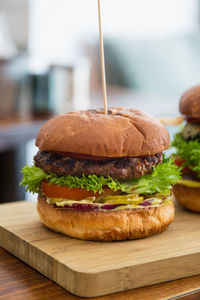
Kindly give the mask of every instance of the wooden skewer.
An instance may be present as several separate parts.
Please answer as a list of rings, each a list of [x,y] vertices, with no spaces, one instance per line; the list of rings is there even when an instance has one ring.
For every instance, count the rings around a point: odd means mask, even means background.
[[[98,7],[99,25],[99,29],[100,47],[101,65],[101,70],[102,82],[102,86],[104,101],[104,114],[107,115],[107,97],[106,82],[105,65],[104,51],[103,40],[102,30],[101,21],[101,13],[100,0],[98,0]]]

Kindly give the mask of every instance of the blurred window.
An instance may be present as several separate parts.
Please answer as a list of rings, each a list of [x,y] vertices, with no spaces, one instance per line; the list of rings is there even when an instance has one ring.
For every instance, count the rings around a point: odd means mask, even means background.
[[[86,0],[82,1],[78,0],[29,0],[30,19],[29,40],[29,50],[34,60],[45,62],[61,62],[66,61],[74,57],[83,55],[83,44],[90,42],[96,42],[98,30],[97,13],[97,1],[91,0]],[[189,31],[198,27],[199,19],[199,0],[108,0],[102,0],[102,10],[104,35],[109,37],[116,36],[125,36],[134,37],[162,35],[172,35]]]

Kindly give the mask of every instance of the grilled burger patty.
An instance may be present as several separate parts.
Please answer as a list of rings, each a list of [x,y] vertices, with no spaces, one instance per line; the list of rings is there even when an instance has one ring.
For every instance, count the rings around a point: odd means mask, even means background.
[[[39,152],[34,156],[35,165],[43,170],[44,172],[57,174],[59,176],[66,175],[77,176],[79,177],[83,175],[88,176],[88,175],[107,176],[109,175],[113,178],[122,179],[133,178],[133,177],[137,178],[141,177],[146,174],[150,174],[152,171],[152,167],[160,163],[162,163],[163,155],[162,153],[158,153],[153,156],[136,158],[134,157],[130,157],[114,158],[103,160],[91,160],[77,159],[61,155],[54,152],[47,151],[43,152]]]

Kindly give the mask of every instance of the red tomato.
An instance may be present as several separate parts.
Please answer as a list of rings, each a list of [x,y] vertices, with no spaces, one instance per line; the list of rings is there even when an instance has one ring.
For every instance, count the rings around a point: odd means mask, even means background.
[[[96,193],[96,194],[92,191],[87,191],[86,189],[76,188],[71,188],[71,189],[65,186],[59,186],[55,184],[50,184],[46,181],[42,181],[41,186],[42,191],[46,197],[53,198],[59,198],[75,200],[80,200],[84,199],[88,197],[93,197],[93,196],[97,197],[101,195],[116,195],[122,192],[119,191],[115,192],[107,188],[104,189],[102,194]]]
[[[95,156],[84,154],[76,153],[72,153],[64,152],[56,151],[56,153],[58,153],[60,155],[69,157],[77,159],[90,160],[98,161],[101,160],[108,160],[113,158],[111,157],[103,157]]]
[[[175,164],[179,167],[180,167],[185,163],[184,159],[183,159],[180,157],[176,157],[175,162]],[[185,167],[181,170],[183,174],[184,173],[193,173],[193,171],[187,166]]]

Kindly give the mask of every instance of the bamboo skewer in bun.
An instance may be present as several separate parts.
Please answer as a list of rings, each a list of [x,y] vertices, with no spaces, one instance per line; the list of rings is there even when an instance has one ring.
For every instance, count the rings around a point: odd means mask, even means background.
[[[98,0],[102,85],[104,101],[104,109],[91,110],[72,112],[53,118],[43,125],[36,139],[36,145],[40,149],[34,159],[35,166],[31,167],[27,166],[24,169],[24,177],[22,184],[26,186],[29,191],[38,193],[38,203],[37,207],[41,222],[47,227],[55,231],[84,240],[107,241],[143,238],[163,232],[174,219],[174,207],[170,190],[179,177],[177,169],[170,161],[163,162],[163,151],[169,147],[169,134],[163,125],[155,118],[138,110],[118,108],[107,109],[107,103],[106,82],[101,17],[100,0]]]

